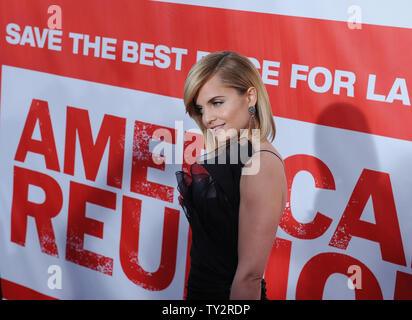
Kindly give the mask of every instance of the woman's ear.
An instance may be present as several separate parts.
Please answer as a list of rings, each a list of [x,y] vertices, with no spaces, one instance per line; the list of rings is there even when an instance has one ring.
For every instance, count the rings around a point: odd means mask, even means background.
[[[255,87],[249,87],[246,93],[246,94],[248,101],[248,106],[255,106],[257,101],[257,91]]]

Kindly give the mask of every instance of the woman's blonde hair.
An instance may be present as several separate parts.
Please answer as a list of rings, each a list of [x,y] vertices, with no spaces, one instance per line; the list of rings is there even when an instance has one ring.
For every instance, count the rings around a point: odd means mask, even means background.
[[[260,141],[263,141],[270,136],[269,140],[272,142],[275,138],[276,130],[269,98],[267,92],[260,75],[253,63],[246,57],[238,53],[231,51],[222,51],[211,53],[199,60],[191,69],[188,74],[184,87],[184,92],[183,96],[186,112],[197,124],[202,131],[207,152],[212,151],[216,144],[207,133],[207,129],[203,124],[202,119],[202,115],[195,110],[197,96],[201,87],[216,73],[224,84],[237,90],[239,94],[245,94],[250,87],[255,87],[257,91],[256,116],[258,123],[257,129],[260,129]]]

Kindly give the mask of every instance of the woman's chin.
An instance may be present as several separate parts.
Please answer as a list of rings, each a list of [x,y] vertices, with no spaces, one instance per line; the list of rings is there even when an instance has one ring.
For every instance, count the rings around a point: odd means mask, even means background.
[[[219,138],[217,138],[217,142],[220,144],[224,144],[228,142],[234,138],[235,138],[236,135],[232,135],[230,136],[223,136]]]

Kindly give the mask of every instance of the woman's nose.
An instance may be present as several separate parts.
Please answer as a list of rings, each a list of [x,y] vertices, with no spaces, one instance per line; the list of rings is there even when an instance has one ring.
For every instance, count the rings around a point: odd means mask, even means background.
[[[203,115],[204,120],[207,126],[208,128],[215,119],[216,121],[216,116],[214,112],[205,108]]]

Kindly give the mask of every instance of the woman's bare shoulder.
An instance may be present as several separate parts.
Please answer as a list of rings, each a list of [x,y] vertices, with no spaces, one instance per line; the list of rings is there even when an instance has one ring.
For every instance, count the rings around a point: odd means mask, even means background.
[[[285,169],[282,161],[276,156],[268,152],[258,152],[253,155],[248,163],[246,168],[242,169],[242,175],[240,181],[240,191],[241,197],[248,202],[253,203],[262,201],[265,203],[281,201],[283,203],[285,203],[287,192],[287,183]],[[280,198],[276,197],[273,195],[279,195]]]

